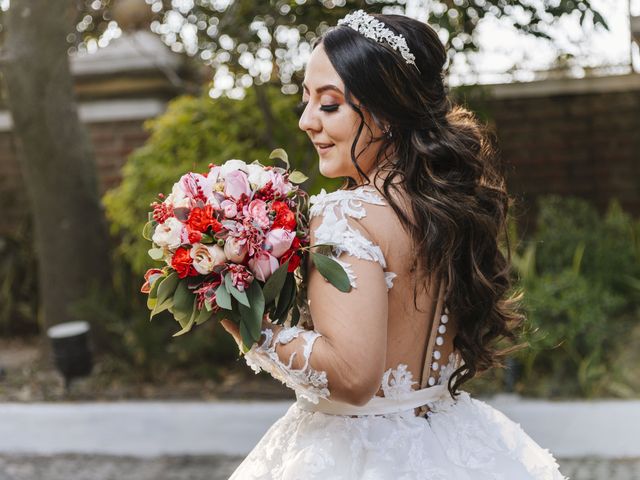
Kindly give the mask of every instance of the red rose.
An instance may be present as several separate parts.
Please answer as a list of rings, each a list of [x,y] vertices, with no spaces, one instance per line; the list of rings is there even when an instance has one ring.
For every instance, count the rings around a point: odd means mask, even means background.
[[[293,232],[296,228],[296,223],[295,214],[291,211],[286,203],[281,201],[274,201],[272,204],[272,209],[276,214],[272,228],[281,228],[286,229]]]
[[[192,265],[193,260],[191,258],[189,250],[183,247],[179,247],[174,254],[172,259],[171,264],[178,274],[179,278],[184,278],[188,276],[195,276],[199,274]]]

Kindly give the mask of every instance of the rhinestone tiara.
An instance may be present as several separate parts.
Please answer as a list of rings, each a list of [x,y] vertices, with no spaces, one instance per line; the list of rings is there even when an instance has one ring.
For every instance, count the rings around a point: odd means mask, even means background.
[[[338,25],[345,25],[350,27],[366,37],[380,42],[384,40],[395,50],[399,51],[407,64],[411,64],[417,67],[415,63],[415,56],[411,53],[403,36],[395,33],[374,17],[361,10],[357,10],[348,14],[337,22]]]

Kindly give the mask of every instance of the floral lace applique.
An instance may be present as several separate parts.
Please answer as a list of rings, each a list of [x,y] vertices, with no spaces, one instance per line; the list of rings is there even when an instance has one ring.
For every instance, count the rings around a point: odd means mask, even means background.
[[[298,326],[282,328],[274,339],[273,330],[269,328],[262,330],[266,338],[262,345],[255,343],[244,356],[246,362],[256,374],[263,370],[267,371],[275,378],[294,390],[301,396],[314,403],[318,403],[319,398],[328,398],[330,394],[328,387],[326,372],[313,369],[309,364],[309,359],[315,340],[322,335],[318,331],[302,329]],[[299,369],[292,368],[293,361],[298,352],[292,352],[287,365],[280,360],[275,348],[279,344],[286,344],[299,336],[305,339],[305,343],[302,353],[304,360],[304,365]]]
[[[412,386],[419,382],[414,381],[411,371],[409,371],[407,365],[400,363],[396,369],[388,369],[383,375],[381,385],[385,397],[390,398],[398,398],[412,390]]]
[[[358,219],[366,217],[366,210],[363,203],[368,203],[376,205],[386,205],[385,201],[377,192],[360,187],[354,190],[339,190],[329,193],[322,189],[320,193],[310,197],[310,218],[321,214],[323,218],[321,225],[315,231],[316,243],[320,244],[327,243],[333,243],[333,257],[346,271],[352,287],[356,288],[356,277],[349,263],[337,258],[344,252],[355,257],[380,263],[383,269],[386,268],[386,262],[382,250],[358,230],[348,223],[347,217]],[[393,272],[385,272],[385,281],[388,289],[392,288],[394,279],[397,275]]]

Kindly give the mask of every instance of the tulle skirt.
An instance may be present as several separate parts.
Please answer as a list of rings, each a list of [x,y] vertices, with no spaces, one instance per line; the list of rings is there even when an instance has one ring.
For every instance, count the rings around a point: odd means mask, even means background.
[[[463,391],[455,400],[447,398],[430,405],[431,410],[426,417],[415,416],[412,410],[382,415],[370,415],[355,417],[322,413],[305,409],[300,401],[293,404],[284,415],[273,424],[232,475],[229,480],[496,480],[566,480],[552,455],[533,441],[519,426],[497,410]]]

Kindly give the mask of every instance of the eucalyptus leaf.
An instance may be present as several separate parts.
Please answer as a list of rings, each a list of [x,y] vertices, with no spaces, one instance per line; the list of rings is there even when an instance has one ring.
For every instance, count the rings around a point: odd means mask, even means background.
[[[246,292],[242,292],[235,287],[232,282],[231,276],[228,272],[224,278],[226,288],[229,293],[241,304],[247,307],[250,307],[250,305]]]
[[[231,298],[229,292],[228,292],[224,283],[222,283],[216,290],[216,302],[219,307],[226,310],[231,310],[232,308]]]
[[[148,250],[148,252],[149,256],[154,260],[162,260],[164,253],[162,249],[160,248],[152,248]]]
[[[288,179],[290,182],[298,184],[305,182],[308,178],[306,175],[301,172],[297,170],[295,170],[289,174]]]
[[[213,315],[214,314],[205,308],[201,309],[195,319],[195,325],[199,325],[209,320]]]
[[[172,335],[176,337],[188,332],[192,329],[194,323],[197,316],[198,316],[198,312],[196,306],[196,301],[194,297],[194,300],[191,313],[187,321],[181,322],[179,323],[183,328],[179,331]]]
[[[160,283],[167,277],[161,276],[155,280],[151,285],[151,287],[148,296],[150,297],[148,298],[156,299],[157,297],[157,291],[160,284]]]
[[[144,225],[142,234],[143,238],[147,240],[152,241],[152,236],[154,232],[154,226],[152,221],[149,221]]]
[[[276,158],[281,159],[286,165],[288,170],[289,168],[290,170],[290,164],[288,159],[288,155],[284,149],[278,148],[273,150],[269,156],[269,159],[273,159]]]
[[[265,304],[269,304],[274,301],[282,289],[288,272],[289,259],[284,264],[279,267],[269,278],[265,284],[262,291],[263,293]]]
[[[150,296],[148,296],[147,299],[147,305],[148,309],[152,311],[156,305],[157,303],[157,299]]]
[[[245,354],[250,347],[256,340],[253,336],[249,328],[245,322],[241,320],[240,325],[240,332],[243,344],[242,349]]]
[[[333,259],[325,255],[315,252],[310,252],[312,260],[318,270],[323,276],[327,280],[339,290],[346,293],[350,291],[351,287],[348,276],[343,267]]]

